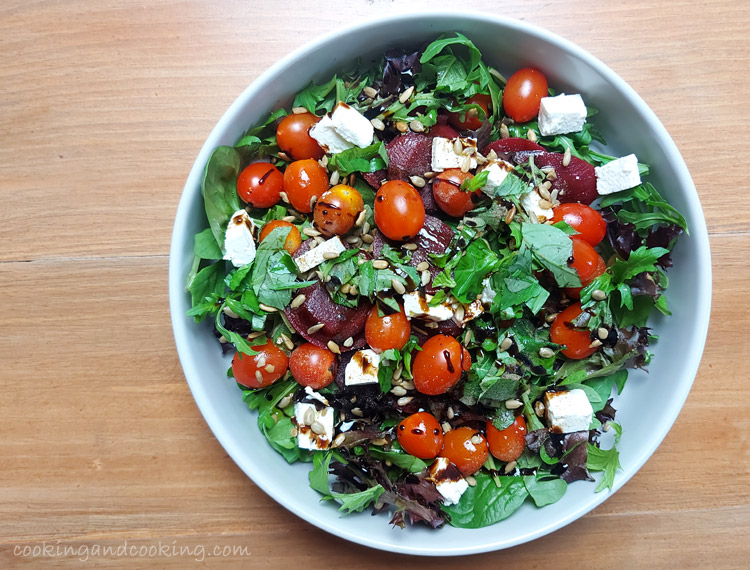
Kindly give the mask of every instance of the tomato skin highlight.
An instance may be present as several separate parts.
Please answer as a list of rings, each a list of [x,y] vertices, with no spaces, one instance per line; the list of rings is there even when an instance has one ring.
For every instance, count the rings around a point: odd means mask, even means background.
[[[396,433],[399,443],[405,452],[421,459],[430,459],[436,457],[443,447],[444,436],[440,424],[434,416],[427,412],[418,412],[403,419],[396,428]]]
[[[557,315],[550,328],[550,339],[553,343],[567,346],[561,353],[571,359],[578,360],[588,357],[598,349],[595,347],[591,347],[591,338],[588,330],[579,330],[568,327],[566,323],[574,321],[582,312],[581,302],[578,302],[571,305]]]
[[[255,355],[244,354],[238,351],[232,359],[232,372],[235,379],[241,385],[251,389],[261,388],[269,386],[281,378],[287,371],[289,364],[288,356],[269,339],[265,344],[251,347],[259,353]],[[258,366],[259,360],[264,366]],[[273,367],[269,372],[268,366]]]
[[[545,75],[540,71],[534,68],[527,67],[517,71],[509,78],[503,92],[503,106],[508,116],[517,122],[525,122],[531,120],[537,116],[539,112],[541,99],[548,95],[548,83]]]
[[[423,202],[416,188],[407,182],[396,180],[386,182],[380,187],[376,194],[374,206],[374,218],[379,230],[388,238],[397,241],[402,241],[414,238],[424,224],[425,218],[425,211]]]
[[[317,228],[326,236],[346,234],[354,225],[356,218],[364,208],[364,204],[361,194],[353,187],[346,185],[337,185],[326,191],[317,201],[314,208],[314,221]]]
[[[384,351],[394,348],[400,350],[405,346],[409,339],[411,332],[411,325],[403,310],[403,308],[399,303],[400,311],[385,315],[379,316],[377,306],[373,306],[368,315],[365,325],[365,338],[370,347],[377,351]]]
[[[321,119],[311,113],[305,113],[287,115],[279,124],[276,131],[277,143],[281,150],[291,157],[293,160],[310,159],[318,160],[324,155],[324,151],[319,145],[316,140],[309,135],[309,129]]]
[[[596,246],[602,241],[606,234],[606,223],[599,212],[584,204],[574,203],[563,203],[553,209],[553,222],[564,221],[578,232],[576,237],[584,240],[592,246]]]
[[[255,162],[247,166],[238,177],[236,185],[238,194],[241,199],[254,207],[263,208],[268,208],[276,204],[279,200],[283,185],[283,176],[280,170],[268,162]]]
[[[486,438],[478,431],[466,426],[462,426],[445,433],[443,437],[443,448],[439,455],[448,459],[455,465],[464,476],[471,475],[480,469],[485,462],[488,456],[488,447]],[[472,442],[473,437],[478,443]]]
[[[296,381],[303,386],[308,386],[314,389],[321,389],[332,383],[336,375],[337,363],[335,354],[331,351],[308,342],[297,347],[292,353],[289,360],[289,370]]]
[[[282,220],[272,220],[264,225],[259,237],[259,242],[261,242],[275,229],[282,227],[290,227],[291,229],[284,242],[284,249],[291,254],[293,254],[301,244],[301,233],[293,223]]]
[[[283,175],[283,188],[287,195],[292,206],[303,214],[312,212],[311,202],[313,197],[318,198],[324,194],[329,188],[328,172],[315,160],[309,158],[292,162],[286,168]]]
[[[572,287],[564,288],[565,293],[572,298],[579,299],[581,290],[588,285],[597,277],[603,274],[607,269],[605,261],[603,259],[590,244],[576,236],[571,236],[571,240],[573,244],[572,252],[573,262],[568,265],[575,268],[580,278],[582,285],[581,287]]]
[[[440,173],[435,177],[432,188],[433,195],[438,206],[444,213],[454,217],[461,217],[469,211],[474,208],[481,197],[481,192],[478,190],[474,192],[466,192],[460,189],[461,183],[474,177],[468,172],[464,173],[461,169],[455,168],[451,168]]]
[[[451,126],[460,131],[471,130],[476,130],[480,128],[483,120],[479,115],[476,109],[472,109],[464,112],[464,120],[460,121],[461,112],[452,112],[448,114],[448,121]],[[482,108],[484,112],[484,120],[489,116],[489,107],[491,103],[491,96],[484,94],[475,94],[466,101],[467,104],[475,104]]]
[[[463,348],[455,338],[446,335],[438,334],[428,339],[422,346],[422,350],[417,352],[412,363],[412,374],[416,389],[421,393],[429,395],[443,394],[456,385],[462,375],[462,352]]]
[[[525,436],[527,431],[525,419],[522,415],[518,415],[510,426],[502,430],[496,429],[489,419],[486,424],[486,435],[490,453],[499,460],[507,462],[514,461],[520,457],[525,447]]]

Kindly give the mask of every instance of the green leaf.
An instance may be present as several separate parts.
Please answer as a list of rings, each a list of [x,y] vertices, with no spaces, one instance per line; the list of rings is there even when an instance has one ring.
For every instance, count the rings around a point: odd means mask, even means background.
[[[483,281],[498,265],[498,257],[490,248],[486,241],[482,239],[476,239],[470,243],[459,260],[454,271],[455,284],[450,292],[462,303],[472,303],[484,288]]]
[[[594,491],[598,492],[608,487],[612,491],[616,470],[621,468],[619,460],[619,453],[614,446],[611,449],[603,450],[596,446],[589,443],[587,446],[588,457],[587,462],[587,468],[591,471],[602,471],[604,472],[601,480]]]
[[[339,510],[346,514],[350,514],[354,512],[360,512],[375,502],[385,491],[382,485],[378,484],[363,491],[352,493],[332,493],[332,497],[341,503]]]
[[[480,472],[474,475],[476,485],[467,489],[458,504],[442,507],[450,516],[450,524],[455,527],[464,528],[480,528],[494,524],[512,515],[521,505],[529,495],[522,477],[510,476],[504,476],[493,479],[488,473]]]
[[[549,270],[554,276],[557,283],[560,287],[581,287],[580,279],[575,269],[568,265],[568,260],[572,255],[572,241],[561,229],[545,224],[521,223],[522,247],[530,249],[536,261],[544,268]]]
[[[386,152],[385,145],[381,142],[376,142],[369,146],[364,148],[355,147],[336,154],[331,155],[329,159],[329,169],[337,169],[343,177],[353,172],[359,172],[368,173],[387,168],[388,164],[388,157]]]
[[[212,232],[218,245],[223,247],[226,228],[231,217],[240,208],[240,204],[236,189],[236,182],[240,168],[240,155],[235,148],[228,146],[220,146],[214,150],[206,166],[202,183],[202,193],[204,200],[206,215]]]
[[[207,266],[202,269],[197,273],[188,287],[191,297],[192,306],[196,306],[206,298],[214,294],[221,295],[224,291],[224,273],[225,263],[221,261]]]
[[[659,247],[649,248],[642,246],[636,250],[631,252],[627,260],[618,259],[614,264],[611,269],[614,280],[619,283],[626,281],[644,272],[656,271],[656,263],[660,257],[668,253],[667,249]]]
[[[460,190],[468,192],[473,192],[482,188],[487,182],[489,176],[489,172],[487,170],[483,170],[476,175],[463,181],[460,186]]]
[[[420,59],[420,63],[424,64],[430,61],[441,53],[447,46],[456,45],[461,45],[468,48],[469,58],[469,68],[473,69],[480,63],[481,57],[481,53],[471,41],[465,35],[456,32],[454,36],[442,37],[434,41],[425,48]]]
[[[195,256],[201,259],[212,260],[217,260],[222,259],[223,256],[221,248],[217,242],[211,229],[208,228],[195,235],[194,246],[194,252]]]
[[[567,482],[557,477],[551,477],[548,475],[538,474],[534,476],[524,476],[523,481],[526,489],[533,500],[537,507],[542,507],[556,502],[561,499],[567,489]]]
[[[368,451],[372,457],[384,461],[389,460],[394,465],[412,473],[418,473],[426,469],[428,465],[425,461],[404,452],[396,451],[384,451],[371,446]]]
[[[529,186],[516,175],[508,174],[503,180],[500,185],[495,188],[494,195],[496,197],[508,198],[509,197],[520,196],[529,192]]]
[[[332,457],[332,453],[315,453],[313,460],[313,468],[308,474],[309,483],[311,488],[317,491],[326,497],[330,497],[329,474],[329,467]]]

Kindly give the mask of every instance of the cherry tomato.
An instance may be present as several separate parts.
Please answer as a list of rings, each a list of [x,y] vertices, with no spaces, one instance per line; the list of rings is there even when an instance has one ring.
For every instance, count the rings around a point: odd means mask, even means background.
[[[413,361],[412,370],[413,379],[417,390],[423,394],[434,395],[445,393],[453,387],[459,380],[462,372],[462,347],[454,337],[438,334],[428,339],[422,346],[422,350],[418,351]]]
[[[421,459],[430,459],[436,457],[443,447],[443,432],[436,418],[428,412],[418,412],[407,417],[401,421],[396,430],[398,441],[405,452]]]
[[[385,315],[379,316],[377,306],[373,306],[368,315],[365,325],[365,338],[370,347],[378,351],[385,351],[393,348],[401,350],[406,344],[411,334],[411,325],[404,313],[403,308],[399,305],[400,311]]]
[[[471,367],[471,356],[469,352],[466,348],[462,346],[461,366],[463,371],[469,371]]]
[[[553,222],[564,221],[579,233],[576,237],[584,240],[592,246],[598,245],[606,235],[606,223],[599,212],[587,205],[576,203],[564,203],[554,208]]]
[[[488,448],[486,439],[478,430],[464,426],[451,430],[443,435],[443,448],[439,456],[449,459],[459,470],[465,476],[473,474],[481,468],[488,456]]]
[[[490,453],[499,460],[507,462],[514,461],[520,457],[525,447],[526,423],[523,415],[518,415],[510,426],[502,430],[495,428],[491,421],[487,421],[486,426],[486,435]]]
[[[382,185],[377,192],[374,205],[374,216],[376,224],[381,232],[387,237],[393,240],[400,241],[411,239],[417,234],[424,224],[425,216],[424,204],[416,188],[407,182],[396,180],[392,180]]]
[[[606,264],[603,259],[590,244],[576,236],[570,236],[573,243],[572,255],[573,261],[569,265],[576,269],[582,283],[582,287],[570,287],[563,289],[569,297],[579,299],[582,288],[591,283],[594,279],[602,274],[606,271]]]
[[[491,97],[486,94],[475,94],[466,101],[467,104],[477,104],[483,111],[485,116],[481,117],[476,108],[461,112],[449,113],[448,120],[451,126],[458,130],[476,130],[480,128],[482,124],[482,120],[487,118],[489,114],[489,107],[491,103]],[[461,114],[464,114],[464,120],[459,119]]]
[[[319,347],[311,343],[304,343],[295,349],[292,353],[289,360],[289,370],[296,381],[303,386],[309,386],[315,389],[325,388],[335,379],[337,364],[336,357],[333,352],[325,348]]]
[[[467,192],[460,189],[461,183],[474,177],[472,174],[463,172],[457,168],[452,168],[444,171],[437,175],[434,180],[432,189],[435,200],[440,209],[447,214],[454,217],[462,217],[465,213],[474,208],[481,197],[481,192],[478,190],[474,192]]]
[[[257,162],[249,165],[241,172],[237,180],[237,192],[241,199],[255,207],[266,208],[273,206],[279,201],[283,183],[283,176],[280,170],[268,162]]]
[[[284,249],[292,255],[301,244],[301,235],[296,226],[290,222],[282,220],[272,220],[264,225],[259,237],[259,241],[263,241],[274,229],[281,227],[289,227],[291,228],[284,243]]]
[[[319,159],[323,156],[324,151],[319,145],[316,140],[311,137],[309,133],[310,128],[320,120],[320,118],[308,112],[306,113],[287,115],[278,125],[276,134],[278,147],[294,160],[309,159]]]
[[[327,236],[336,235],[342,235],[348,232],[353,226],[357,217],[364,208],[364,204],[361,194],[353,187],[346,185],[338,185],[323,193],[314,206],[314,222],[318,229]]]
[[[508,116],[517,122],[525,122],[534,118],[538,115],[540,107],[540,99],[548,95],[548,83],[544,74],[539,70],[532,68],[523,68],[512,75],[508,80],[503,92],[503,106]]]
[[[327,171],[314,159],[305,159],[290,163],[284,171],[283,180],[283,188],[287,195],[292,206],[300,212],[307,213],[312,212],[311,201],[313,197],[319,198],[328,190],[329,184]]]
[[[243,386],[253,389],[269,386],[281,378],[287,371],[289,364],[289,359],[285,353],[269,339],[265,344],[251,347],[259,353],[255,355],[248,355],[237,351],[232,362],[232,372],[236,381]]]
[[[576,360],[585,358],[594,353],[598,349],[595,347],[590,347],[591,341],[589,330],[578,330],[568,325],[573,321],[581,314],[582,310],[580,302],[577,302],[559,313],[553,322],[550,328],[550,339],[552,342],[566,347],[562,352],[563,355]]]

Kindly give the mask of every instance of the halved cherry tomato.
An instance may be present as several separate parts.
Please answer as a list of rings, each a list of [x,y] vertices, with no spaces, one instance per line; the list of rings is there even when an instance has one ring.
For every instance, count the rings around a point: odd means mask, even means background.
[[[478,189],[474,192],[467,192],[460,189],[461,184],[466,180],[473,178],[473,175],[458,168],[452,168],[444,171],[437,175],[434,180],[432,189],[435,200],[440,209],[447,214],[454,217],[462,217],[465,213],[474,208],[481,197],[481,193]]]
[[[324,152],[315,139],[312,138],[309,133],[310,128],[320,120],[320,118],[308,112],[306,113],[287,115],[278,125],[276,134],[277,142],[281,150],[290,156],[293,160],[310,159],[319,159],[323,156]]]
[[[475,107],[467,111],[457,112],[452,112],[448,114],[448,121],[452,127],[460,131],[469,130],[476,130],[480,128],[484,119],[489,115],[489,107],[491,103],[491,97],[486,94],[475,94],[466,101],[466,104],[474,104],[480,106],[484,113],[482,117]],[[464,121],[459,117],[464,114]]]
[[[378,351],[383,351],[395,348],[400,350],[406,345],[411,333],[411,325],[404,313],[403,308],[399,305],[401,311],[379,316],[377,306],[373,306],[368,315],[365,325],[365,338],[370,347]]]
[[[514,461],[520,457],[525,447],[526,423],[523,415],[518,415],[510,426],[502,430],[496,429],[489,419],[486,424],[486,435],[490,453],[499,460],[507,462]]]
[[[461,366],[463,371],[469,371],[471,367],[471,356],[469,352],[466,348],[462,346]]]
[[[427,412],[418,412],[407,417],[401,421],[396,430],[397,438],[404,451],[409,454],[421,459],[430,459],[436,457],[443,447],[443,433],[440,425],[435,417]]]
[[[374,217],[376,224],[381,232],[390,239],[400,241],[411,239],[417,234],[424,224],[425,216],[424,204],[416,188],[407,182],[396,180],[392,180],[382,185],[377,192],[374,205]]]
[[[296,348],[292,353],[289,360],[289,368],[294,379],[303,386],[309,386],[315,389],[323,388],[329,385],[335,378],[337,366],[336,354],[325,348],[319,347],[311,343],[304,343]]]
[[[574,203],[563,203],[553,209],[553,222],[564,221],[580,233],[576,236],[584,240],[592,246],[598,245],[606,235],[606,223],[599,212],[584,204]]]
[[[291,228],[284,242],[284,249],[291,254],[293,254],[301,244],[301,233],[293,223],[282,220],[272,220],[264,225],[259,237],[259,241],[263,241],[274,229],[281,227],[289,227]]]
[[[455,338],[446,335],[438,334],[428,339],[422,346],[422,350],[417,352],[412,365],[412,375],[417,390],[423,394],[434,395],[445,393],[449,390],[459,381],[462,371],[462,352],[463,348]]]
[[[536,117],[539,112],[541,98],[546,97],[548,93],[548,83],[546,77],[541,71],[528,67],[515,72],[508,80],[503,92],[503,106],[508,116],[517,122],[526,122]]]
[[[312,211],[311,202],[313,197],[318,198],[324,194],[329,188],[328,172],[315,160],[309,159],[293,161],[286,167],[283,177],[283,188],[287,195],[292,206],[300,212],[307,213]]]
[[[251,347],[259,353],[255,355],[248,355],[238,351],[235,355],[232,362],[232,372],[236,381],[243,386],[253,389],[269,386],[281,378],[287,371],[289,364],[289,359],[285,353],[269,339],[265,344]]]
[[[578,302],[568,307],[557,315],[550,328],[550,339],[552,342],[566,347],[562,352],[563,355],[576,360],[586,358],[595,352],[598,348],[590,346],[592,341],[588,330],[581,330],[573,328],[570,323],[576,319],[582,312],[581,302]]]
[[[317,201],[314,208],[314,222],[318,229],[327,236],[336,235],[342,235],[348,232],[353,226],[357,217],[364,208],[364,204],[361,194],[353,187],[346,185],[337,185],[325,192]]]
[[[268,162],[256,162],[247,166],[240,174],[237,180],[237,192],[241,199],[255,207],[262,208],[268,208],[276,204],[280,199],[283,183],[283,176],[280,170]]]
[[[573,260],[569,265],[576,269],[581,281],[582,287],[572,287],[564,288],[565,292],[569,297],[579,299],[582,288],[588,285],[597,277],[603,274],[607,269],[605,261],[603,259],[590,244],[576,236],[570,236],[573,243],[572,256]]]
[[[443,435],[443,448],[439,455],[448,459],[456,466],[463,475],[471,475],[480,469],[488,457],[487,439],[479,431],[466,426],[451,430]]]

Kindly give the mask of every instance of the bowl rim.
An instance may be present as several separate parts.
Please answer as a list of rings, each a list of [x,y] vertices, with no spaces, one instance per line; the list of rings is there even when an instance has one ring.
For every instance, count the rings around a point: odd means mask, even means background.
[[[514,18],[476,11],[438,10],[427,15],[417,12],[399,12],[345,27],[323,35],[299,47],[283,57],[257,77],[230,105],[210,133],[193,164],[179,200],[171,241],[169,265],[169,289],[170,311],[177,352],[187,381],[197,405],[208,425],[221,445],[238,466],[267,494],[284,507],[306,521],[340,538],[377,549],[406,554],[430,556],[464,555],[493,551],[518,545],[546,535],[578,519],[602,503],[635,475],[663,441],[682,408],[696,376],[705,344],[711,307],[712,273],[708,233],[699,198],[683,158],[662,123],[639,95],[621,77],[592,54],[568,40],[541,27]],[[612,492],[599,492],[593,501],[570,511],[568,515],[509,541],[499,540],[457,548],[427,548],[400,543],[396,544],[352,532],[346,524],[335,526],[309,516],[298,504],[290,500],[261,472],[243,458],[247,451],[235,445],[225,433],[220,414],[211,407],[194,371],[194,363],[187,347],[187,326],[194,326],[182,309],[185,296],[183,266],[180,261],[186,239],[193,239],[185,231],[193,194],[199,191],[204,167],[223,132],[235,121],[247,102],[265,83],[310,53],[342,36],[395,22],[425,20],[436,22],[450,22],[456,19],[494,24],[542,39],[593,68],[617,89],[654,128],[654,133],[678,174],[676,185],[686,190],[686,212],[691,220],[690,235],[703,269],[695,277],[695,287],[699,289],[701,302],[695,309],[695,334],[691,337],[692,342],[685,352],[685,372],[690,378],[689,382],[684,382],[660,431],[656,432],[630,469],[618,472]]]

